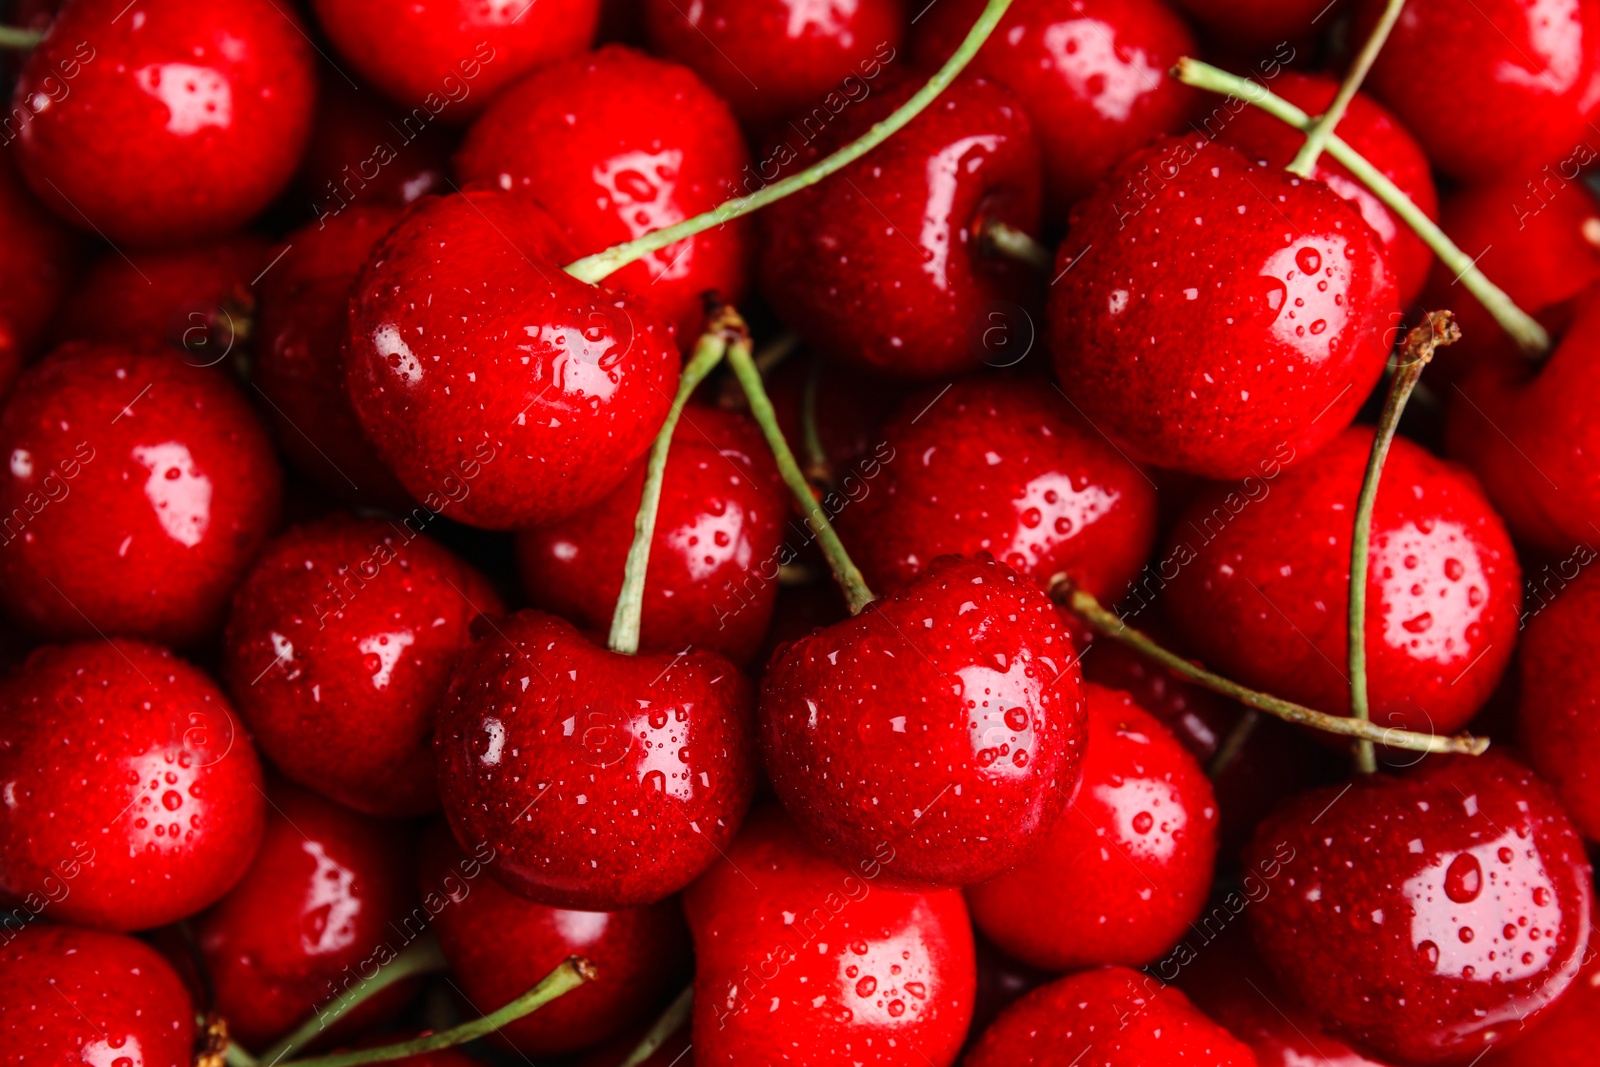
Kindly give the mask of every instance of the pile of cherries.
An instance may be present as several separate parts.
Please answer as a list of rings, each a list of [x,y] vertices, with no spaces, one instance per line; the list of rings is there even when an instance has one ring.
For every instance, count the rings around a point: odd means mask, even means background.
[[[1600,379],[1600,204],[1585,172],[1600,147],[1600,0],[13,0],[0,36],[0,385],[0,1065],[123,1067],[432,1064],[1248,1067],[1592,1064],[1600,1046],[1600,959],[1589,843],[1600,840]]]

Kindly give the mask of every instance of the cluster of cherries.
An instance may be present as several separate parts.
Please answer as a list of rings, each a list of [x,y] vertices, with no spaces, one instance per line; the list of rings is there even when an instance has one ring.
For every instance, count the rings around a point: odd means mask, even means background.
[[[0,157],[0,1063],[126,1067],[506,1063],[1163,1067],[1589,1064],[1600,1039],[1600,947],[1587,842],[1600,840],[1600,530],[1600,203],[1584,179],[1600,136],[1600,0],[607,0],[16,0],[0,33],[0,67],[13,86]],[[1455,317],[1399,438],[1383,378],[1409,328],[1444,323]]]

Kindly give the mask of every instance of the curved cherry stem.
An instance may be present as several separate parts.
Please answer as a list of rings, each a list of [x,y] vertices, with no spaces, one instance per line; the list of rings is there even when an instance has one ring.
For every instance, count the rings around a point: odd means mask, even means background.
[[[463,1044],[494,1032],[531,1013],[597,976],[592,965],[582,957],[570,956],[527,992],[496,1011],[452,1028],[406,1041],[372,1048],[350,1050],[289,1062],[298,1067],[356,1067],[363,1064],[401,1059]]]
[[[979,237],[982,249],[988,254],[1002,256],[1024,262],[1043,272],[1049,272],[1055,260],[1050,249],[1025,232],[995,219],[986,219],[979,228]]]
[[[1429,218],[1393,182],[1334,133],[1329,133],[1325,150],[1355,176],[1420,237],[1517,344],[1526,356],[1539,357],[1550,349],[1549,335],[1538,322],[1517,306],[1506,293],[1489,280],[1469,257]],[[1172,69],[1175,76],[1186,84],[1246,101],[1299,130],[1308,131],[1315,121],[1302,110],[1272,93],[1257,82],[1242,78],[1200,61],[1185,57]]]
[[[1208,777],[1215,778],[1223,772],[1233,761],[1259,725],[1261,713],[1253,708],[1247,708],[1229,732],[1205,769]]]
[[[1345,77],[1328,109],[1316,119],[1301,147],[1286,169],[1301,177],[1309,177],[1327,143],[1377,57],[1399,17],[1406,0],[1388,0],[1382,15]]]
[[[804,516],[815,532],[822,551],[843,593],[851,614],[857,613],[874,598],[861,573],[849,556],[798,463],[784,436],[758,370],[751,356],[750,344],[748,338],[729,347],[727,359],[746,396],[750,409],[773,454],[780,473]]]
[[[672,1002],[619,1067],[638,1067],[651,1057],[662,1045],[688,1021],[692,1009],[694,988],[691,982]]]
[[[44,37],[44,31],[33,30],[10,26],[0,26],[0,49],[23,50],[29,50],[36,46]]]
[[[753,212],[815,184],[859,159],[909,123],[932,103],[964,69],[995,28],[1013,0],[990,0],[961,44],[938,71],[911,98],[853,142],[798,173],[743,196],[737,196],[700,215],[575,261],[565,268],[569,274],[593,284],[649,254]]]
[[[1382,471],[1404,409],[1435,349],[1459,341],[1461,334],[1451,311],[1426,312],[1426,321],[1409,332],[1402,348],[1378,422],[1355,511],[1351,551],[1347,628],[1352,718],[1370,720],[1366,651],[1365,647],[1367,588],[1372,517]],[[1376,770],[1375,752],[1372,741],[1358,738],[1355,747],[1357,770],[1369,774]]]
[[[801,413],[802,443],[806,459],[804,474],[812,485],[831,486],[833,481],[831,465],[821,438],[817,422],[817,401],[823,364],[819,357],[813,356],[807,368],[807,374],[802,394]]]
[[[640,504],[636,516],[633,539],[627,554],[623,581],[615,608],[607,648],[626,655],[636,654],[639,646],[646,576],[671,440],[683,410],[695,389],[723,359],[730,345],[741,338],[748,343],[748,330],[735,309],[725,305],[712,312],[707,325],[682,373],[678,389],[649,454]]]
[[[1060,579],[1051,589],[1052,596],[1103,634],[1129,646],[1182,677],[1275,717],[1338,735],[1372,741],[1386,746],[1414,751],[1479,755],[1489,747],[1489,740],[1465,735],[1443,737],[1390,728],[1381,728],[1368,721],[1332,715],[1248,688],[1207,670],[1163,648],[1149,636],[1128,626],[1113,612],[1102,606],[1092,595]]]

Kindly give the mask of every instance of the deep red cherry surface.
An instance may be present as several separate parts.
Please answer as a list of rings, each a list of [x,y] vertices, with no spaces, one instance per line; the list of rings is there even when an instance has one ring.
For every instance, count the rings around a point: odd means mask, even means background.
[[[225,640],[224,673],[240,712],[265,754],[292,779],[357,810],[388,816],[411,816],[438,808],[432,742],[434,710],[448,685],[451,670],[472,639],[468,626],[480,612],[499,614],[500,601],[484,577],[416,529],[414,523],[335,517],[292,529],[270,545],[237,593]]]
[[[78,244],[75,234],[40,205],[15,172],[11,152],[0,153],[0,225],[7,237],[0,245],[0,273],[8,282],[0,291],[0,394],[8,392],[25,359],[34,354],[56,309],[68,289]]]
[[[778,650],[764,679],[760,708],[764,764],[778,795],[802,829],[819,846],[846,866],[890,848],[896,857],[888,872],[896,882],[965,885],[993,877],[1015,864],[1061,814],[1078,778],[1085,737],[1084,697],[1071,643],[1050,600],[1027,579],[995,561],[943,557],[912,584],[845,621],[816,631]]]
[[[1577,979],[1555,1003],[1529,1021],[1528,1030],[1509,1034],[1503,1043],[1480,1061],[1480,1067],[1585,1067],[1592,1059],[1596,1041],[1600,1036],[1600,946],[1596,942],[1597,927],[1591,918],[1591,939]]]
[[[455,129],[408,112],[369,92],[363,93],[336,76],[324,80],[320,87],[317,112],[291,202],[319,221],[329,221],[354,203],[400,206],[445,189],[449,171],[449,156],[455,142]]]
[[[643,0],[644,26],[653,51],[693,68],[718,95],[729,102],[742,121],[758,131],[790,117],[814,135],[846,107],[865,98],[887,65],[903,59],[901,47],[909,5],[903,0],[834,0],[819,4],[811,0],[711,0],[685,5],[669,0]],[[762,171],[761,181],[770,181],[772,174]]]
[[[680,985],[692,962],[689,937],[677,899],[620,911],[576,911],[544,906],[515,895],[486,875],[500,859],[486,844],[464,854],[442,824],[436,824],[423,839],[420,876],[425,905],[431,913],[438,906],[433,925],[455,980],[472,1010],[489,1013],[527,992],[567,957],[579,954],[595,966],[597,978],[505,1028],[497,1040],[526,1056],[556,1055],[588,1047],[636,1021],[650,1018],[664,996]]]
[[[1230,148],[1193,136],[1166,140],[1125,159],[1095,194],[1080,204],[1058,254],[1045,333],[1062,387],[1087,418],[1135,460],[1220,479],[1256,473],[1283,448],[1309,455],[1345,428],[1382,371],[1398,309],[1381,242],[1352,205],[1321,183],[1300,180],[1275,167],[1257,166]]]
[[[1438,218],[1438,200],[1427,158],[1411,134],[1383,107],[1360,92],[1351,101],[1337,128],[1339,137],[1375,166],[1430,218]],[[1386,259],[1396,286],[1398,303],[1403,309],[1416,299],[1427,277],[1434,255],[1411,227],[1394,216],[1370,190],[1327,153],[1321,154],[1311,175],[1357,206],[1364,220],[1382,240]],[[1285,167],[1292,161],[1306,137],[1258,108],[1246,107],[1218,122],[1222,142],[1273,167]],[[1338,91],[1339,82],[1333,78],[1286,71],[1270,82],[1272,91],[1313,116],[1325,112]]]
[[[112,929],[146,929],[188,916],[222,896],[248,867],[263,831],[261,768],[250,741],[219,689],[202,673],[163,650],[135,642],[98,641],[35,651],[0,696],[0,787],[8,801],[0,809],[0,889],[20,899],[34,894],[47,898],[49,919]]]
[[[47,924],[36,924],[11,932],[0,948],[0,1038],[8,1063],[103,1064],[110,1067],[190,1067],[193,1061],[194,1013],[188,993],[170,966],[150,946],[122,935]]]
[[[0,602],[17,623],[44,639],[137,636],[185,646],[216,632],[231,593],[267,537],[277,511],[280,475],[269,445],[248,405],[219,369],[196,368],[175,351],[136,352],[121,345],[66,345],[26,373],[0,417],[0,451],[7,465],[0,486],[0,509],[10,518],[0,543]]]
[[[542,0],[529,4],[505,0],[451,0],[443,3],[418,4],[402,0],[313,0],[311,7],[341,59],[347,60],[357,73],[408,109],[413,123],[419,126],[436,121],[452,125],[463,124],[485,108],[494,95],[529,71],[586,49],[594,36],[599,14],[599,0]]]
[[[1045,587],[1061,573],[1103,598],[1119,593],[1147,558],[1155,532],[1156,500],[1154,484],[1079,416],[1056,390],[1036,380],[985,378],[962,379],[942,392],[932,388],[907,400],[899,417],[881,432],[894,456],[860,499],[840,512],[842,534],[872,588],[880,593],[906,586],[939,555],[986,552]]]
[[[124,0],[76,0],[65,6],[43,42],[29,53],[13,95],[13,106],[32,113],[18,131],[18,163],[29,185],[63,220],[117,242],[163,246],[227,233],[264,208],[294,174],[309,131],[315,90],[311,46],[294,14],[269,0],[183,0],[171,3],[138,2],[129,8]]]
[[[504,93],[471,127],[454,164],[460,180],[528,190],[561,221],[580,253],[591,254],[698,215],[739,194],[748,154],[737,122],[728,107],[690,69],[620,46],[610,46],[536,72]],[[678,326],[680,346],[691,347],[704,324],[703,294],[710,291],[732,305],[743,298],[754,239],[753,220],[737,220],[657,251],[606,279],[606,286],[655,304],[664,318]]]
[[[1250,1050],[1197,1010],[1180,991],[1144,974],[1118,965],[1085,971],[1040,987],[1011,1006],[986,1030],[964,1062],[967,1067],[1052,1067],[1071,1063],[1077,1067],[1174,1067],[1204,1064],[1210,1067],[1257,1067]]]
[[[870,156],[762,212],[765,246],[759,262],[763,290],[782,319],[818,351],[901,377],[930,378],[980,366],[990,354],[983,341],[996,313],[1011,323],[1032,300],[1033,267],[981,252],[979,226],[989,218],[1032,234],[1040,218],[1040,156],[1031,121],[1010,91],[980,78],[958,80],[931,106]],[[843,113],[814,140],[806,142],[796,133],[776,151],[792,172],[842,147],[884,118],[922,86],[915,78],[890,84],[886,76],[882,89]]]
[[[1064,222],[1071,204],[1085,196],[1123,158],[1157,136],[1180,130],[1199,101],[1198,95],[1168,73],[1179,57],[1197,55],[1199,46],[1181,16],[1160,0],[1025,0],[1012,6],[969,68],[1012,88],[1033,120],[1046,164],[1046,214]],[[984,8],[984,0],[934,4],[916,22],[914,43],[917,60],[931,68],[943,62],[961,43]]]
[[[343,386],[340,349],[345,340],[351,286],[375,246],[399,222],[400,210],[385,204],[358,204],[334,216],[308,225],[289,235],[283,257],[264,276],[259,287],[259,315],[252,350],[255,359],[252,380],[265,422],[273,429],[278,446],[293,467],[331,497],[409,511],[411,500],[363,432]]]
[[[616,486],[654,438],[676,388],[680,358],[669,329],[645,305],[567,276],[560,268],[577,257],[557,221],[525,193],[471,190],[419,204],[378,246],[356,282],[344,358],[345,382],[362,427],[406,489],[428,508],[474,525],[498,529],[554,521],[598,500]]]
[[[1198,763],[1152,714],[1137,706],[1127,694],[1092,684],[1086,686],[1089,744],[1072,802],[1038,846],[1009,872],[966,891],[976,926],[1007,953],[1025,962],[1060,972],[1109,962],[1138,967],[1157,958],[1176,942],[1199,912],[1209,893],[1217,844],[1218,810],[1211,786]]]
[[[1594,674],[1592,649],[1600,631],[1600,577],[1584,570],[1551,601],[1532,615],[1522,636],[1520,661],[1521,691],[1517,714],[1519,739],[1528,761],[1557,792],[1578,829],[1591,840],[1600,839],[1600,679]]]
[[[1439,169],[1455,178],[1480,183],[1521,167],[1557,160],[1593,136],[1589,124],[1600,96],[1600,2],[1576,0],[1551,5],[1545,0],[1488,0],[1464,10],[1449,0],[1424,0],[1406,6],[1364,83],[1410,128]],[[1356,5],[1352,40],[1364,40],[1383,9],[1382,0],[1362,0]],[[1422,48],[1433,58],[1426,68],[1406,59]]]
[[[727,854],[685,893],[684,905],[694,937],[697,964],[693,1027],[694,1062],[702,1066],[789,1063],[799,1067],[852,1063],[882,1067],[945,1067],[954,1062],[971,1015],[974,986],[974,949],[968,914],[958,891],[898,891],[876,880],[895,865],[892,853],[870,854],[842,867],[813,850],[779,809],[768,807],[754,811]]]
[[[1177,563],[1177,574],[1158,598],[1186,649],[1226,675],[1277,695],[1338,715],[1349,706],[1347,626],[1350,542],[1354,513],[1374,432],[1356,426],[1312,458],[1297,461],[1275,479],[1211,487],[1193,502],[1175,527],[1165,557]],[[1424,732],[1452,732],[1464,724],[1495,689],[1515,644],[1521,600],[1521,572],[1507,532],[1471,475],[1399,437],[1389,451],[1374,510],[1370,545],[1365,638],[1372,719],[1379,724]]]
[[[484,843],[498,854],[489,872],[504,885],[529,899],[560,907],[605,910],[657,902],[680,889],[708,866],[733,837],[753,795],[756,770],[751,686],[730,662],[708,651],[627,656],[607,651],[555,616],[527,610],[497,622],[484,620],[477,643],[464,655],[439,710],[435,740],[441,797],[457,839],[470,850]]]
[[[266,827],[253,864],[233,889],[195,923],[195,939],[214,992],[214,1007],[227,1021],[231,1038],[254,1049],[293,1028],[340,995],[357,988],[377,964],[389,958],[415,900],[411,880],[411,844],[403,826],[359,815],[296,786],[276,781],[270,788]],[[340,1022],[340,1033],[372,1025],[405,1003],[392,994],[414,993],[412,988],[392,988],[366,1001]]]
[[[667,462],[646,579],[641,634],[642,647],[675,653],[690,645],[719,651],[739,662],[747,662],[766,635],[779,586],[778,570],[788,556],[780,552],[791,505],[766,445],[754,423],[742,414],[691,404],[677,426]],[[597,633],[607,632],[621,587],[644,479],[642,463],[604,500],[569,518],[518,534],[518,563],[524,587],[532,603]]]
[[[1176,0],[1176,5],[1204,27],[1212,45],[1233,52],[1251,53],[1268,50],[1281,62],[1291,61],[1298,52],[1298,44],[1315,31],[1337,21],[1339,7],[1344,6],[1342,0],[1192,0]]]
[[[1247,856],[1251,862],[1273,855],[1283,864],[1277,885],[1247,911],[1256,946],[1279,979],[1327,1024],[1379,1059],[1421,1064],[1471,1060],[1528,1015],[1549,1004],[1573,982],[1590,932],[1591,871],[1580,839],[1550,790],[1512,760],[1492,752],[1480,757],[1431,757],[1405,778],[1378,773],[1302,795],[1260,826]]]

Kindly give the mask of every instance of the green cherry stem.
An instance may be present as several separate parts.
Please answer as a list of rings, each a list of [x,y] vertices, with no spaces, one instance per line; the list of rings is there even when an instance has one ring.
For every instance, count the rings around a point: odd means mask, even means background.
[[[1252,707],[1243,713],[1238,721],[1226,736],[1205,769],[1208,776],[1214,779],[1219,775],[1232,763],[1256,729],[1260,721],[1261,713]]]
[[[751,356],[750,344],[747,338],[729,347],[727,359],[746,396],[751,411],[773,454],[780,473],[811,528],[815,531],[820,547],[843,593],[851,613],[856,614],[874,598],[861,573],[849,556],[794,456],[784,436],[758,370]]]
[[[694,986],[691,982],[672,1002],[619,1067],[638,1067],[651,1057],[664,1043],[688,1021],[692,1007]]]
[[[1007,257],[1026,263],[1041,271],[1048,272],[1053,264],[1053,255],[1050,249],[1028,234],[996,219],[986,219],[979,228],[980,247],[988,254]]]
[[[990,0],[962,43],[938,71],[911,98],[853,142],[802,171],[743,196],[737,196],[700,215],[576,261],[565,268],[569,275],[593,284],[649,254],[753,212],[815,184],[870,152],[913,120],[936,99],[961,72],[992,33],[1013,0]]]
[[[29,50],[36,46],[44,37],[43,31],[32,30],[9,26],[0,26],[0,48],[15,50]]]
[[[1391,181],[1336,134],[1329,133],[1325,150],[1347,169],[1423,239],[1444,264],[1529,357],[1541,357],[1550,347],[1549,335],[1539,323],[1517,306],[1505,292],[1491,282],[1468,256]],[[1174,66],[1174,75],[1185,84],[1244,100],[1299,130],[1308,131],[1315,121],[1302,110],[1272,93],[1262,85],[1186,56]]]
[[[1286,169],[1301,177],[1309,177],[1328,141],[1376,59],[1394,26],[1405,4],[1405,0],[1388,0],[1382,16],[1347,73],[1327,111],[1316,119],[1300,149]]]
[[[487,1035],[533,1012],[595,977],[594,967],[582,957],[570,956],[527,992],[496,1011],[452,1028],[403,1042],[371,1048],[349,1050],[290,1062],[297,1067],[356,1067],[363,1064],[396,1060],[462,1044]]]
[[[1352,718],[1365,721],[1370,718],[1366,652],[1365,648],[1367,585],[1372,517],[1381,474],[1403,411],[1426,366],[1437,348],[1454,343],[1462,336],[1451,311],[1427,312],[1425,322],[1410,331],[1403,345],[1378,422],[1355,511],[1351,551],[1347,629]],[[1357,739],[1355,749],[1356,768],[1365,774],[1377,770],[1372,740]]]
[[[1165,649],[1147,635],[1128,626],[1118,615],[1102,606],[1091,594],[1062,580],[1051,588],[1051,595],[1106,636],[1128,645],[1181,677],[1281,719],[1342,736],[1364,739],[1392,747],[1424,752],[1480,754],[1489,746],[1489,740],[1466,735],[1444,737],[1376,726],[1371,722],[1321,712],[1244,686],[1209,671]]]
[[[665,469],[675,428],[692,393],[705,378],[724,358],[731,344],[749,340],[746,325],[734,309],[725,305],[712,312],[707,325],[681,375],[679,387],[649,454],[640,504],[636,515],[634,535],[626,559],[624,577],[615,608],[607,648],[626,655],[636,654],[639,646],[646,575],[659,506]]]
[[[802,395],[801,414],[802,444],[806,459],[804,472],[809,482],[818,487],[831,487],[833,479],[831,465],[821,438],[817,421],[817,400],[823,366],[821,359],[813,356],[808,366]]]

